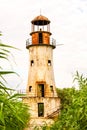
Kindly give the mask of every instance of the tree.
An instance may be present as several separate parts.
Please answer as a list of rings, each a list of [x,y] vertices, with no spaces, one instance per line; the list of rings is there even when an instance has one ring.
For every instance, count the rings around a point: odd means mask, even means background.
[[[13,92],[15,91],[10,88],[7,88],[6,85],[7,82],[4,76],[8,74],[8,75],[11,74],[16,73],[12,71],[4,70],[4,69],[1,65],[0,67],[0,130],[22,130],[26,127],[27,123],[29,120],[30,116],[29,111],[29,107],[26,105],[21,102],[23,101],[20,101],[20,97],[21,95]],[[9,61],[8,57],[10,54],[10,49],[13,49],[14,47],[4,44],[0,41],[0,59],[6,60]],[[9,91],[10,89],[11,93],[10,95]],[[1,37],[1,32],[0,35]]]
[[[75,80],[79,81],[78,82],[79,90],[75,90],[75,88],[73,92],[73,88],[71,88],[67,89],[68,90],[67,93],[65,88],[64,90],[63,88],[63,93],[62,91],[63,95],[61,93],[62,96],[64,97],[61,97],[65,99],[60,101],[64,101],[61,103],[64,103],[63,108],[61,111],[61,115],[60,113],[58,120],[51,126],[50,130],[56,130],[54,129],[63,130],[87,130],[87,78],[83,77],[83,75],[81,75],[77,72],[75,76]],[[65,93],[67,94],[65,95],[64,95]],[[69,93],[69,97],[68,95]],[[65,100],[66,98],[66,102]]]
[[[80,89],[71,88],[57,89],[58,96],[60,97],[61,101],[61,112],[58,118],[50,127],[46,126],[41,129],[46,130],[87,130],[87,78],[82,75],[80,75],[77,71],[74,79],[75,82],[75,79],[78,83],[78,88]]]
[[[57,88],[57,92],[58,96],[61,100],[61,110],[69,108],[67,107],[70,106],[72,102],[72,95],[74,95],[76,91],[74,87],[70,88],[65,88],[61,89]]]

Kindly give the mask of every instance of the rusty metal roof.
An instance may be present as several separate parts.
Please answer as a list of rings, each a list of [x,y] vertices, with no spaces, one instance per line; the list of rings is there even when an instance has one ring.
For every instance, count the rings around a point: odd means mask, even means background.
[[[31,21],[32,24],[40,26],[38,25],[46,25],[50,23],[50,21],[47,17],[40,15],[36,17]]]

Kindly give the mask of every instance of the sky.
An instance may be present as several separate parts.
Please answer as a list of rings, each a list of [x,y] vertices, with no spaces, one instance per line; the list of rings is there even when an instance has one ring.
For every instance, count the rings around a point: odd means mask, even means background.
[[[9,63],[2,61],[1,65],[2,64],[4,68],[9,70],[12,69],[17,72],[20,76],[15,76],[5,77],[7,78],[9,82],[9,86],[13,87],[14,86],[18,89],[25,89],[27,85],[29,67],[29,54],[27,49],[26,48],[26,40],[30,37],[31,27],[31,20],[33,19],[41,13],[42,15],[47,17],[51,22],[50,26],[50,30],[54,39],[56,39],[56,44],[62,44],[61,46],[57,46],[53,51],[54,70],[55,80],[56,86],[60,88],[68,87],[72,87],[74,85],[73,80],[74,76],[77,70],[80,74],[87,76],[87,0],[0,0],[0,31],[1,31],[3,35],[1,38],[2,42],[16,47],[20,49],[21,50],[12,50],[12,54],[10,57],[10,65],[9,67]]]

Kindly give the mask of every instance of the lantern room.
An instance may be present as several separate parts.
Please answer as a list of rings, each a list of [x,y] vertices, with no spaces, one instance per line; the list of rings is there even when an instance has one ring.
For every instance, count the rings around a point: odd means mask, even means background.
[[[55,47],[55,43],[56,43],[54,39],[51,40],[50,37],[50,35],[52,35],[50,31],[50,21],[47,17],[40,15],[36,17],[31,21],[31,34],[30,32],[31,38],[31,45],[29,39],[28,39],[26,43],[27,43],[26,49],[27,47],[27,50],[30,46],[35,45],[51,45],[54,49]]]
[[[40,30],[50,32],[50,21],[47,17],[40,15],[36,17],[31,21],[31,27],[32,25],[31,29],[33,29],[31,31],[33,32],[38,31],[42,31]]]

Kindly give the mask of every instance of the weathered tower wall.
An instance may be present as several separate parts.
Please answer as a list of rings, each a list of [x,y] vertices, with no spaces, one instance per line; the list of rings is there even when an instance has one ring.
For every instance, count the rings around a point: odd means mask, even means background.
[[[34,46],[29,48],[29,70],[28,83],[26,91],[26,93],[30,95],[31,96],[38,96],[39,88],[38,89],[38,84],[44,84],[44,93],[45,95],[43,96],[48,97],[57,97],[54,78],[53,63],[53,50],[51,46],[46,46],[47,45],[43,46]],[[29,88],[30,86],[32,87],[32,91],[29,92]]]
[[[53,49],[56,48],[55,42],[54,38],[52,42],[50,42],[50,34],[51,36],[50,29],[50,23],[49,19],[41,15],[39,16],[38,16],[33,20],[31,21],[32,25],[32,32],[30,33],[32,41],[30,43],[28,39],[26,47],[28,49],[29,53],[29,68],[28,79],[28,83],[26,89],[26,95],[22,97],[24,103],[28,104],[30,108],[29,113],[30,111],[31,116],[31,120],[30,120],[28,128],[26,130],[33,130],[33,126],[36,125],[43,125],[43,122],[45,122],[48,124],[52,123],[55,116],[58,116],[59,112],[60,104],[60,100],[57,95],[55,83],[54,77],[53,64]],[[32,125],[31,129],[30,129],[30,125]]]

